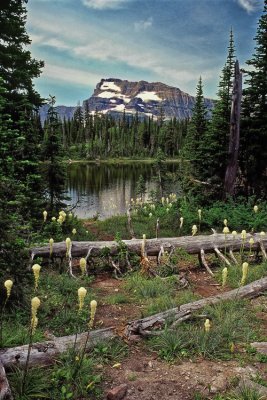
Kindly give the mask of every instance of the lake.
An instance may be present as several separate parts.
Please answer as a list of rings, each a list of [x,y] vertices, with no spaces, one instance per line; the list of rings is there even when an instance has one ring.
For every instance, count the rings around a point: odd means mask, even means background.
[[[156,184],[153,178],[155,172],[151,163],[137,162],[121,164],[101,163],[73,163],[68,165],[67,170],[67,194],[71,200],[67,203],[70,207],[77,204],[76,208],[72,211],[80,218],[91,218],[97,216],[101,219],[107,218],[115,214],[124,214],[131,199],[132,198],[136,199],[136,188],[139,177],[143,175],[146,185],[146,198],[148,198],[150,192],[156,188]],[[167,168],[168,172],[175,172],[178,168],[179,164],[176,162],[167,162]]]

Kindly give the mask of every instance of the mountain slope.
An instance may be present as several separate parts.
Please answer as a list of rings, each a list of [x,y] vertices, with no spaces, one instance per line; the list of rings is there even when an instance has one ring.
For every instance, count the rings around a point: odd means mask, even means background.
[[[151,83],[144,81],[133,82],[126,80],[110,78],[103,79],[97,84],[93,94],[91,97],[83,101],[83,108],[89,107],[89,112],[93,114],[96,112],[112,115],[114,117],[120,117],[124,111],[126,115],[132,115],[137,113],[141,117],[152,117],[156,118],[163,114],[166,119],[172,118],[183,119],[191,117],[193,108],[195,103],[195,98],[177,88],[158,82]],[[61,118],[70,119],[74,114],[76,107],[57,106],[56,108]],[[47,112],[48,106],[43,106],[40,111],[41,115],[41,120],[44,121]],[[209,111],[213,108],[213,100],[209,99],[205,99],[205,103]]]

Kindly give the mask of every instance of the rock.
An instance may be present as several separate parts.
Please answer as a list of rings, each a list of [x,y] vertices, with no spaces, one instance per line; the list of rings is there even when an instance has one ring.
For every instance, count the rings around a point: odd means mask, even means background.
[[[107,400],[122,400],[125,396],[127,392],[128,385],[126,384],[122,384],[118,386],[117,386],[110,390],[109,391],[107,394]]]

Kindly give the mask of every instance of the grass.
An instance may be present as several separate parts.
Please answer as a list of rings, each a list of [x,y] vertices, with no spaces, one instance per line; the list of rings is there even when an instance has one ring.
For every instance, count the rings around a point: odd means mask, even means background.
[[[101,364],[112,364],[115,362],[122,361],[124,357],[128,354],[128,349],[124,342],[118,339],[114,339],[104,342],[98,343],[90,353],[84,358],[76,373],[76,366],[79,362],[79,354],[72,349],[61,355],[53,366],[44,368],[30,368],[27,376],[24,394],[21,393],[21,385],[23,377],[23,370],[16,369],[12,372],[8,374],[8,377],[15,400],[52,399],[62,400],[84,398],[91,400],[100,399],[102,395],[100,384],[104,377],[98,367]]]
[[[203,313],[207,315],[211,322],[211,328],[210,332],[205,332],[204,327],[204,323],[205,319],[201,319],[196,322],[182,323],[174,330],[170,330],[166,328],[162,334],[150,340],[150,346],[157,351],[160,357],[168,361],[171,361],[177,358],[200,356],[210,359],[231,359],[234,355],[237,348],[244,347],[252,341],[256,340],[259,333],[259,328],[253,312],[249,307],[247,302],[238,300],[226,301],[213,306],[206,307]]]
[[[231,287],[232,288],[239,288],[242,277],[242,265],[240,262],[240,265],[234,265],[230,267],[227,267],[228,271],[227,278],[227,286]],[[266,262],[258,265],[253,264],[249,264],[249,266],[247,278],[245,284],[248,284],[265,276],[266,276],[267,270],[267,264]],[[222,270],[224,266],[220,268],[220,270],[216,273],[216,277],[219,282],[222,283]]]

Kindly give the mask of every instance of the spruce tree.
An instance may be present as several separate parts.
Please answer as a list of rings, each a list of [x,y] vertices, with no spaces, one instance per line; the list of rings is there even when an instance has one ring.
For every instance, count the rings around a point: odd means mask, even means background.
[[[241,166],[243,174],[245,178],[246,186],[246,195],[257,194],[255,195],[267,197],[267,103],[267,0],[265,0],[263,13],[259,20],[257,32],[255,39],[256,42],[255,51],[252,58],[246,62],[250,68],[246,71],[247,77],[245,83],[247,86],[243,93],[243,111],[241,127],[242,138],[241,143]]]
[[[229,143],[230,123],[232,89],[232,85],[234,74],[235,53],[233,33],[231,29],[229,42],[227,59],[222,71],[221,78],[219,83],[218,96],[212,115],[209,131],[207,136],[205,146],[208,151],[206,161],[205,169],[207,173],[206,178],[210,178],[223,182],[227,161],[227,156]]]
[[[206,134],[208,125],[207,116],[207,112],[204,101],[202,80],[200,76],[196,91],[196,100],[195,105],[193,111],[192,118],[189,124],[187,135],[185,139],[185,144],[183,154],[185,158],[189,160],[192,168],[192,174],[199,179],[203,179],[203,162],[206,155],[203,152],[203,144],[204,138]]]
[[[62,155],[61,128],[61,122],[55,107],[55,97],[50,95],[49,104],[48,115],[45,126],[45,135],[43,149],[43,156],[45,161],[47,161],[44,172],[46,187],[47,209],[55,215],[61,208],[65,206],[64,201],[66,199],[65,192],[65,185],[66,173],[64,165],[61,162]]]

